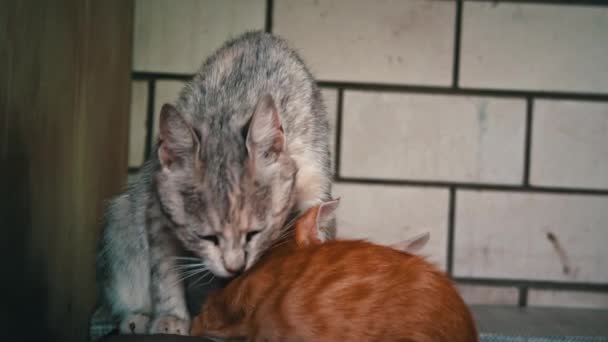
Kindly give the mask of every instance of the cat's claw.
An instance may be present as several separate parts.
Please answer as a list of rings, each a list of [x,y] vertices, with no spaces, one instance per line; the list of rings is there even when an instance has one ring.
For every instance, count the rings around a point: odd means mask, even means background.
[[[150,316],[145,314],[139,313],[135,313],[129,315],[122,320],[119,327],[120,333],[124,335],[135,334],[144,334],[147,332],[148,324],[150,320]]]
[[[189,335],[189,331],[190,321],[171,315],[157,317],[153,322],[150,327],[149,334],[164,334],[185,335]]]

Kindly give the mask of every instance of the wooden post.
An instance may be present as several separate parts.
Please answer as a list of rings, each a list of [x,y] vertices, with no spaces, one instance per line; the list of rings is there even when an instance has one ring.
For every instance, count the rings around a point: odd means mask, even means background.
[[[7,302],[3,305],[1,340],[24,340],[28,337],[51,341],[86,341],[88,332],[88,320],[96,301],[95,272],[94,262],[104,200],[120,192],[126,179],[133,21],[133,0],[98,0],[12,1],[0,0],[0,259],[1,291]]]

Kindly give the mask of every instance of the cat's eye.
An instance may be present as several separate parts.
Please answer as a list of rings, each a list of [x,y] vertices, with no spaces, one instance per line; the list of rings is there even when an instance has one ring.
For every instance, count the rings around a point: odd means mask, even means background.
[[[250,242],[253,238],[254,237],[262,231],[258,230],[252,230],[254,231],[249,231],[246,235],[246,242]]]
[[[219,244],[219,240],[217,236],[215,235],[198,235],[198,236],[200,239],[208,241],[214,244],[214,245],[218,245]]]

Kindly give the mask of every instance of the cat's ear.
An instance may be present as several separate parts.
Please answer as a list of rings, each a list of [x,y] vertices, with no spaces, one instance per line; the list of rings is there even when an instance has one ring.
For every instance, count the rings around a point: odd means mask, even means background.
[[[328,221],[334,217],[334,213],[339,206],[340,198],[337,198],[330,201],[321,203],[319,206],[319,209],[316,220],[316,232],[319,232],[320,227],[323,227]]]
[[[192,128],[182,117],[174,106],[170,104],[164,104],[161,109],[159,124],[159,141],[158,156],[162,166],[169,169],[176,165],[181,165],[186,158],[192,158],[198,150],[200,145],[200,139]]]
[[[430,239],[430,233],[428,232],[423,233],[403,241],[391,245],[392,248],[399,250],[404,252],[413,253],[423,248]]]
[[[304,246],[322,243],[320,236],[320,228],[322,224],[332,217],[334,212],[337,208],[339,203],[339,198],[331,201],[320,204],[307,210],[297,221],[295,227],[295,238],[297,246]]]
[[[278,155],[284,151],[286,147],[286,140],[278,109],[271,95],[267,94],[262,97],[258,102],[248,126],[248,130],[246,140],[246,144],[249,155],[254,160],[259,158],[263,158],[268,162],[276,161]]]

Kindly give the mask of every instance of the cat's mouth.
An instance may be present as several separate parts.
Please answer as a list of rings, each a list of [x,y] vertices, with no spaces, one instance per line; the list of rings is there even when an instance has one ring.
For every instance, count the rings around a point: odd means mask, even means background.
[[[227,271],[228,276],[226,277],[229,278],[235,278],[243,274],[244,272],[244,268],[243,270],[233,271]]]

